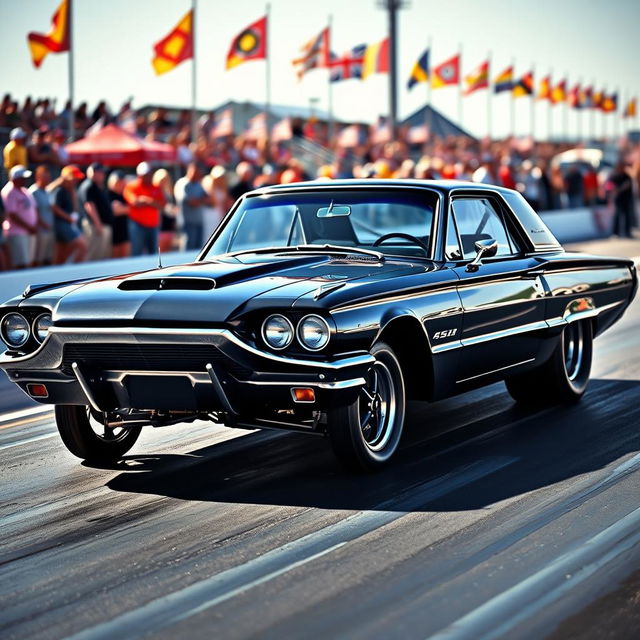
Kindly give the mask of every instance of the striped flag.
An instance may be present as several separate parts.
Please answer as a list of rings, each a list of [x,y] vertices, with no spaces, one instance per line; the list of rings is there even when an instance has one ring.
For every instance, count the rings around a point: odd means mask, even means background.
[[[299,81],[305,73],[313,69],[322,68],[327,68],[330,64],[330,54],[329,41],[330,35],[329,26],[321,31],[318,35],[306,43],[301,48],[302,54],[292,61]]]
[[[40,67],[45,57],[50,53],[60,53],[69,51],[70,47],[69,32],[69,0],[62,0],[52,19],[52,26],[50,31],[46,34],[34,32],[30,32],[27,37],[29,47],[33,63],[36,68]]]
[[[514,74],[513,66],[509,66],[499,74],[498,74],[494,80],[494,93],[500,93],[506,91],[511,91],[513,87],[513,72]]]
[[[512,89],[513,97],[515,98],[529,96],[533,94],[534,87],[533,72],[530,71],[526,73],[517,80],[514,84]]]
[[[467,75],[464,79],[466,86],[464,93],[465,96],[470,94],[478,90],[489,88],[489,61],[487,60],[480,64],[477,68]]]
[[[367,46],[364,56],[362,71],[362,79],[365,79],[369,76],[378,73],[389,73],[389,37],[375,44]]]

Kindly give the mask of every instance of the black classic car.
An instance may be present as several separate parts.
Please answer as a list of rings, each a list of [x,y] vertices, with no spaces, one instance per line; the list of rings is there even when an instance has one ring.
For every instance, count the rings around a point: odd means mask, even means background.
[[[338,457],[352,467],[371,470],[386,464],[397,449],[402,433],[407,399],[430,402],[503,379],[514,400],[539,406],[577,401],[585,391],[590,374],[593,340],[621,317],[637,290],[637,274],[632,260],[566,253],[539,217],[516,191],[458,182],[347,180],[283,185],[246,193],[235,205],[193,263],[89,281],[30,286],[23,295],[0,306],[0,332],[8,347],[0,362],[10,379],[36,401],[54,404],[57,424],[64,444],[78,457],[101,462],[118,458],[131,448],[143,427],[205,419],[239,428],[280,428],[327,435]]]

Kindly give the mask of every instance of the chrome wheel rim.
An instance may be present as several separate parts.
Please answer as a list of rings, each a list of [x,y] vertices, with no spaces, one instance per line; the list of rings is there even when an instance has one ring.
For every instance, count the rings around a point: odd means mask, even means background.
[[[101,441],[105,442],[114,443],[122,441],[128,434],[131,428],[120,426],[114,427],[110,427],[104,423],[100,415],[89,407],[87,407],[87,416],[90,427],[94,433]]]
[[[565,329],[563,334],[564,348],[564,360],[565,368],[568,379],[572,382],[576,380],[581,370],[584,352],[584,333],[582,325],[579,321],[568,325]]]
[[[396,419],[397,407],[396,393],[391,372],[383,362],[376,361],[371,370],[366,385],[362,387],[359,402],[360,429],[365,447],[374,452],[380,452],[385,448],[392,436]]]

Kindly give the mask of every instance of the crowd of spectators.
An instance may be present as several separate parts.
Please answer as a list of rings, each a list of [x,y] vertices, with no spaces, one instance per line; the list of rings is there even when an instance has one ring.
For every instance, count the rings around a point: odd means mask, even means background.
[[[617,149],[620,162],[604,176],[588,163],[562,168],[551,160],[559,153],[575,145],[532,141],[527,139],[477,140],[462,136],[435,138],[420,146],[407,143],[407,132],[401,130],[395,141],[386,141],[375,130],[346,147],[338,134],[329,139],[327,125],[314,120],[293,122],[292,136],[304,137],[331,151],[334,160],[315,169],[295,158],[287,141],[270,142],[249,133],[219,138],[214,136],[216,121],[213,111],[199,118],[196,139],[191,140],[190,113],[187,109],[172,117],[162,108],[142,114],[126,103],[114,114],[103,101],[91,112],[84,102],[72,112],[68,104],[58,111],[54,101],[27,99],[21,107],[7,94],[0,106],[0,130],[9,134],[3,149],[4,178],[0,182],[0,270],[119,257],[179,249],[199,250],[234,201],[250,189],[271,184],[295,182],[308,179],[375,178],[459,179],[516,188],[538,210],[585,206],[608,203],[616,208],[616,234],[626,236],[635,224],[634,204],[640,183],[640,147],[624,140]],[[176,148],[177,163],[171,167],[154,167],[144,161],[134,168],[108,169],[96,162],[84,168],[69,163],[65,147],[71,116],[77,137],[112,120],[141,137],[168,142]]]

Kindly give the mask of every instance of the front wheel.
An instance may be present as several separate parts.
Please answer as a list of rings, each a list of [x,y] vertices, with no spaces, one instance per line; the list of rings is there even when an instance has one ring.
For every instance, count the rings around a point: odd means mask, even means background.
[[[570,323],[565,327],[557,346],[547,362],[533,370],[507,379],[506,386],[511,396],[517,401],[524,404],[533,405],[569,404],[579,401],[586,389],[590,376],[593,348],[593,331],[591,322],[587,320]]]
[[[357,399],[350,405],[329,410],[327,426],[332,446],[337,457],[349,468],[362,471],[374,471],[388,463],[398,446],[402,433],[405,411],[405,390],[401,367],[392,349],[385,343],[379,342],[370,350],[375,360]]]
[[[141,431],[141,425],[126,427],[111,427],[101,424],[98,416],[93,414],[89,407],[72,405],[56,405],[55,410],[56,424],[64,444],[71,453],[79,458],[98,463],[110,463],[120,458],[133,447]]]

